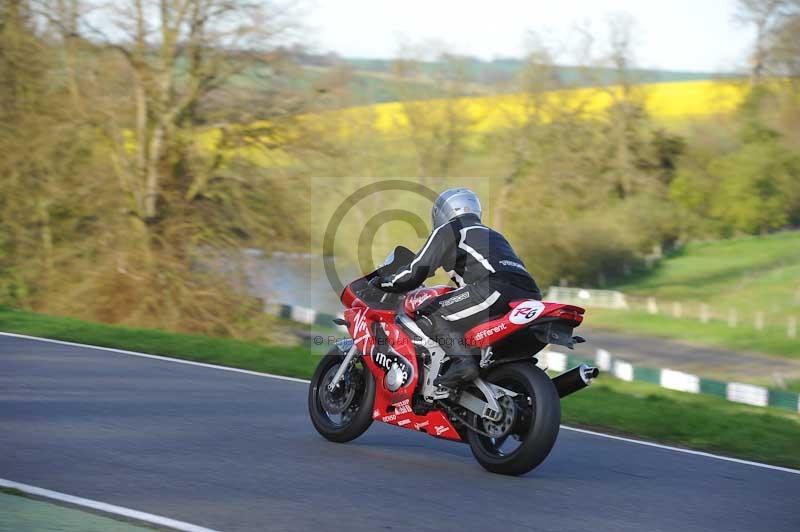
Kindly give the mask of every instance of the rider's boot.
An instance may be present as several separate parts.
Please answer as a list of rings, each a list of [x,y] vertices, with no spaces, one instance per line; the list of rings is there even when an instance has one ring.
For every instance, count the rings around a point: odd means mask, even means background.
[[[453,387],[459,384],[474,380],[479,374],[479,369],[477,363],[472,355],[453,356],[450,365],[445,373],[435,379],[434,384],[438,386],[442,386]]]
[[[474,357],[466,345],[463,333],[452,329],[446,330],[449,326],[443,324],[437,329],[443,333],[437,340],[445,351],[450,359],[450,364],[445,373],[439,376],[434,380],[434,384],[444,386],[453,387],[461,383],[468,382],[476,378],[479,374],[479,369]]]
[[[444,373],[435,378],[434,385],[453,387],[461,383],[470,381],[479,376],[479,369],[475,358],[467,347],[463,333],[452,328],[452,324],[444,319],[438,314],[421,315],[416,322],[424,332],[432,337],[442,348],[450,359],[450,365]]]

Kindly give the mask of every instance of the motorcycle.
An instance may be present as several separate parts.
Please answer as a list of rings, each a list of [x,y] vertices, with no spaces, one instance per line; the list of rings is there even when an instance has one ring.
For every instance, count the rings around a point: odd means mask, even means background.
[[[311,380],[308,397],[309,413],[315,429],[325,438],[334,442],[348,442],[363,434],[375,420],[452,441],[468,443],[476,460],[488,471],[509,475],[521,475],[535,468],[547,457],[557,438],[561,419],[560,399],[589,385],[599,372],[597,368],[582,364],[552,379],[537,365],[536,354],[549,344],[570,347],[585,340],[572,332],[583,321],[584,309],[573,305],[527,300],[510,302],[508,313],[477,325],[465,333],[465,341],[480,359],[480,376],[453,389],[435,385],[433,380],[447,369],[449,359],[440,345],[431,339],[414,320],[417,310],[428,300],[454,290],[447,286],[421,287],[404,294],[388,293],[371,286],[369,280],[378,275],[391,275],[412,261],[415,254],[406,248],[398,246],[379,268],[345,286],[340,299],[346,308],[342,318],[333,321],[347,327],[350,337],[337,342],[320,361]]]

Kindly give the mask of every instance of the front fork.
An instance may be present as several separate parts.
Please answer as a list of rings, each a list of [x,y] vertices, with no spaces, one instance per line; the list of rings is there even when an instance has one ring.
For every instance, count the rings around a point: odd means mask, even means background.
[[[349,369],[358,353],[355,344],[351,344],[348,351],[333,378],[327,387],[329,392],[333,391],[338,387],[339,383],[344,375]]]

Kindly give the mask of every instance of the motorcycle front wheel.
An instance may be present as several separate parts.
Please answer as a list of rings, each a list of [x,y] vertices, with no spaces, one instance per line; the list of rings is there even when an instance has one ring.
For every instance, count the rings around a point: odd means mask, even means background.
[[[485,434],[470,430],[467,437],[472,452],[477,461],[490,472],[508,475],[519,475],[527,473],[539,465],[549,454],[557,438],[561,416],[559,396],[551,380],[546,373],[531,362],[517,362],[501,365],[491,370],[483,380],[518,393],[515,397],[504,396],[500,401],[504,411],[501,419],[495,422],[473,415],[470,421]]]
[[[359,356],[355,359],[349,371],[345,373],[336,389],[329,391],[328,386],[343,361],[345,354],[337,347],[333,347],[321,360],[316,369],[310,383],[308,395],[308,409],[312,423],[317,431],[325,438],[334,442],[343,443],[355,439],[368,429],[372,422],[372,408],[375,392],[374,378]]]

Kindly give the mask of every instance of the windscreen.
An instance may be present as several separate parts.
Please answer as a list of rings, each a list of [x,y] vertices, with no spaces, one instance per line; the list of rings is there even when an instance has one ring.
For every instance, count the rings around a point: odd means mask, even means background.
[[[371,306],[378,308],[395,308],[404,298],[404,294],[395,294],[385,292],[377,288],[372,287],[367,283],[370,279],[379,274],[388,276],[398,272],[412,261],[416,255],[410,250],[402,246],[398,246],[387,256],[387,260],[375,270],[361,278],[350,283],[350,288],[357,297]]]

